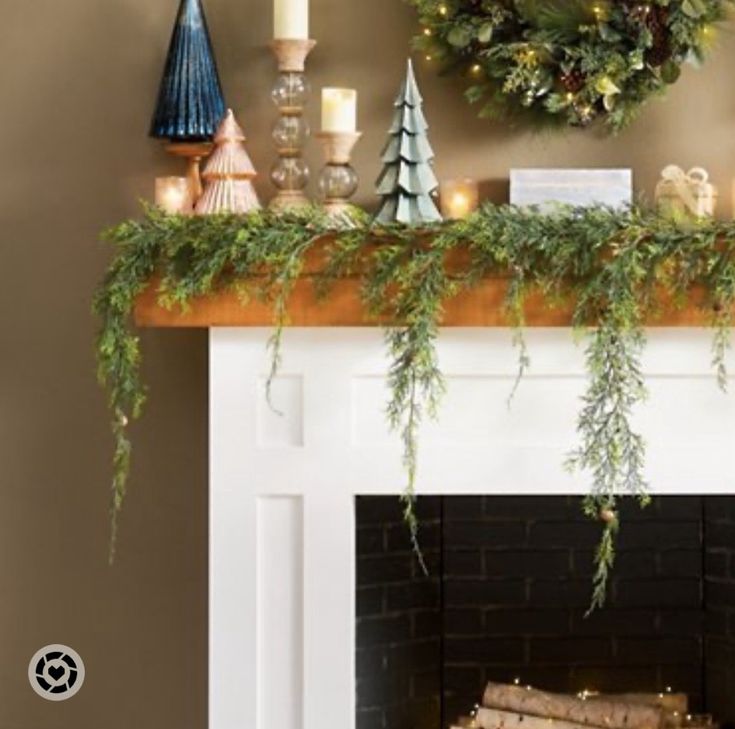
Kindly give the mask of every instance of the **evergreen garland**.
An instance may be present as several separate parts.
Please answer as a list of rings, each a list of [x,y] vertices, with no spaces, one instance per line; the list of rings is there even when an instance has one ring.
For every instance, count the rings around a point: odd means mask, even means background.
[[[93,303],[102,325],[97,344],[99,380],[108,387],[115,443],[112,492],[113,548],[130,465],[129,424],[141,415],[146,393],[140,378],[139,339],[130,325],[134,304],[156,274],[160,279],[158,299],[164,308],[187,307],[195,297],[235,288],[245,304],[253,296],[272,304],[275,329],[270,344],[274,375],[277,370],[290,293],[303,268],[305,257],[316,243],[325,246],[328,263],[312,280],[319,295],[327,297],[333,282],[347,275],[360,275],[366,310],[377,319],[391,322],[385,329],[390,359],[388,420],[403,439],[407,483],[402,499],[412,539],[420,557],[418,524],[414,511],[419,429],[425,417],[435,417],[445,387],[435,347],[446,301],[491,276],[508,279],[507,312],[519,354],[519,378],[531,363],[523,338],[525,296],[531,291],[542,291],[550,305],[573,301],[573,327],[587,339],[586,361],[589,381],[578,423],[579,445],[570,455],[568,465],[590,474],[591,492],[584,502],[585,513],[603,524],[603,537],[597,552],[592,608],[604,605],[619,524],[618,499],[629,494],[645,505],[650,498],[644,476],[645,442],[630,424],[631,414],[647,395],[640,362],[645,343],[644,323],[664,307],[687,302],[693,288],[705,292],[700,301],[714,328],[713,363],[721,386],[727,385],[725,363],[735,302],[735,223],[709,220],[684,225],[636,208],[622,212],[600,207],[578,209],[563,207],[548,213],[506,206],[487,205],[465,220],[431,226],[419,231],[399,224],[377,228],[359,219],[353,229],[335,232],[329,219],[317,209],[282,214],[260,211],[244,216],[179,217],[148,207],[142,220],[125,222],[107,234],[117,253]]]
[[[561,125],[584,126],[603,118],[610,129],[618,131],[633,120],[642,104],[678,79],[683,62],[701,63],[713,37],[715,24],[723,20],[732,0],[408,0],[418,10],[422,31],[415,42],[432,63],[438,63],[445,71],[458,72],[468,79],[467,100],[481,103],[481,117],[524,120],[540,125]]]

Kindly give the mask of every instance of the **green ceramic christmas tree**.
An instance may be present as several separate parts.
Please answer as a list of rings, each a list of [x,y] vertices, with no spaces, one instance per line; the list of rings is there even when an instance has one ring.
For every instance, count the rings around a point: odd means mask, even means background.
[[[433,199],[438,183],[432,167],[434,154],[426,134],[428,126],[422,110],[423,100],[417,85],[412,64],[409,59],[406,79],[396,100],[394,117],[389,132],[390,137],[382,153],[383,171],[377,183],[377,193],[384,198],[375,221],[385,224],[398,222],[410,225],[421,225],[442,221],[441,216]]]

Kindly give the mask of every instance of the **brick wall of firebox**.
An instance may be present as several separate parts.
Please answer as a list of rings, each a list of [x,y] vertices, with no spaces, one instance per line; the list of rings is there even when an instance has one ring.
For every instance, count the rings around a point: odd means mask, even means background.
[[[632,502],[623,509],[618,559],[611,584],[608,608],[585,618],[590,599],[593,553],[601,527],[583,517],[578,498],[470,497],[444,500],[444,616],[443,685],[447,720],[472,706],[487,680],[511,681],[517,677],[525,684],[566,692],[583,690],[659,692],[670,686],[690,694],[696,707],[702,703],[702,602],[701,500],[696,498],[662,498],[642,513]]]
[[[617,566],[611,585],[609,607],[587,619],[593,554],[600,527],[584,518],[577,497],[475,497],[421,498],[422,538],[431,576],[424,577],[412,556],[397,500],[391,497],[360,497],[357,501],[357,629],[358,729],[439,729],[469,711],[480,698],[486,680],[514,681],[554,690],[661,691],[668,687],[691,694],[693,710],[703,710],[706,698],[715,699],[714,679],[732,682],[734,614],[732,595],[735,564],[732,545],[733,510],[705,525],[705,501],[699,497],[669,497],[658,499],[644,512],[631,503],[624,507]],[[709,614],[703,609],[704,587],[720,600]],[[721,658],[718,671],[705,670],[706,650]],[[703,550],[703,535],[719,535],[710,550]]]
[[[704,528],[706,551],[705,558],[706,654],[706,688],[708,709],[724,720],[731,726],[735,727],[735,497],[711,497],[705,500],[706,514]]]
[[[421,498],[417,509],[421,520],[421,539],[428,577],[413,556],[410,540],[402,520],[402,508],[395,497],[359,497],[356,503],[357,532],[356,537],[357,554],[356,631],[357,729],[440,729],[441,713],[442,640],[441,633],[441,498]]]

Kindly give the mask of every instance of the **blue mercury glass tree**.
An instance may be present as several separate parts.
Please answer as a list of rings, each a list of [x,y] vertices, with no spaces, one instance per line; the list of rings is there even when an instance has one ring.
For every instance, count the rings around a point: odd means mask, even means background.
[[[211,151],[213,137],[226,112],[221,84],[201,0],[181,0],[177,18],[173,31],[149,136],[168,141],[167,150],[172,153],[189,159],[189,173],[195,198],[201,194],[201,184],[199,174],[199,161]]]

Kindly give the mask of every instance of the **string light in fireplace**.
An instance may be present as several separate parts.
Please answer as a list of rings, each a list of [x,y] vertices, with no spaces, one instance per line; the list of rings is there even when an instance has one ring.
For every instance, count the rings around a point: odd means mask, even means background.
[[[470,713],[470,721],[469,725],[470,729],[477,729],[478,725],[476,720],[477,714],[480,708],[480,704],[475,704],[473,709]]]
[[[516,676],[513,680],[513,684],[516,686],[521,686],[521,678]],[[526,690],[530,691],[533,687],[529,684],[525,686]]]

